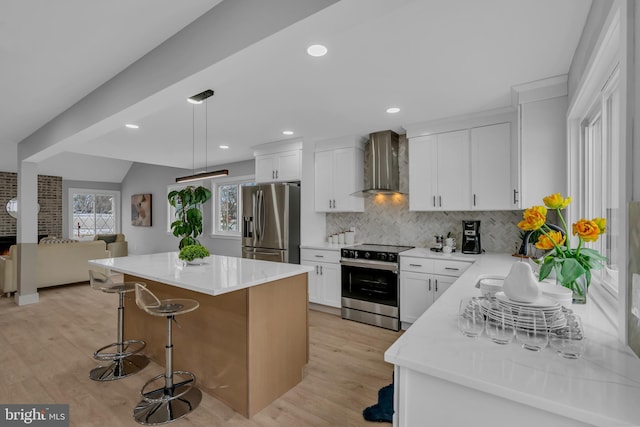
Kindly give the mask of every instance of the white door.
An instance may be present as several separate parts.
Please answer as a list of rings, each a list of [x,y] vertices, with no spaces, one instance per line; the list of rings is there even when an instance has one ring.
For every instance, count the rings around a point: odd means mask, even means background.
[[[275,181],[276,159],[275,155],[261,155],[255,157],[256,181],[258,183],[267,182],[271,182]]]
[[[469,210],[471,206],[470,199],[470,165],[469,130],[462,130],[460,131],[450,132],[439,134],[437,136],[438,185],[437,206],[439,210]]]
[[[432,282],[429,275],[424,273],[405,272],[401,270],[400,277],[400,320],[403,322],[413,323],[422,315],[433,302]]]
[[[315,152],[315,210],[318,212],[327,212],[333,210],[333,189],[334,183],[333,174],[333,164],[334,160],[333,151]]]
[[[318,277],[319,285],[319,290],[322,294],[320,298],[320,303],[329,306],[338,308],[341,307],[341,286],[340,265],[331,263],[319,263],[320,273]]]
[[[276,181],[295,181],[300,180],[301,173],[300,168],[301,161],[300,150],[292,150],[294,151],[284,152],[278,154],[278,166],[276,170]]]
[[[419,211],[437,210],[436,198],[437,184],[437,137],[434,135],[412,138],[409,142],[409,204],[410,210]]]
[[[475,128],[471,129],[472,193],[472,209],[479,210],[504,210],[513,209],[513,191],[514,187],[511,181],[512,176],[511,129],[510,122]]]

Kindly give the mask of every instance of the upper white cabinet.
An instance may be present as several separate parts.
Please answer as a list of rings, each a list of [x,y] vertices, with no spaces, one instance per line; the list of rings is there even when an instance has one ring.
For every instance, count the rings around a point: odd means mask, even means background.
[[[258,147],[254,147],[255,163],[256,170],[255,175],[256,182],[260,183],[269,182],[280,182],[301,181],[301,161],[302,145],[301,141],[284,141],[282,142],[266,144]]]
[[[523,104],[519,105],[520,135],[520,190],[519,199],[521,208],[542,204],[542,197],[559,192],[566,196],[567,192],[567,137],[566,133],[567,97],[561,96]]]
[[[470,164],[469,133],[468,129],[412,138],[409,142],[409,182],[410,210],[467,210],[471,209],[470,196]]]
[[[500,124],[471,128],[471,208],[475,210],[507,210],[516,208],[516,201],[514,197],[515,183],[512,183],[514,166],[512,154],[511,123],[500,123]]]
[[[320,212],[364,212],[364,198],[351,195],[353,193],[362,189],[364,182],[363,178],[364,156],[361,142],[357,139],[344,138],[316,144],[315,161],[315,211]]]

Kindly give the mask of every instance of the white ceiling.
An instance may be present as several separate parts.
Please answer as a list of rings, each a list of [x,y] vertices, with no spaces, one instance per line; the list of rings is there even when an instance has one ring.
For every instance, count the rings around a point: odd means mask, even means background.
[[[265,39],[189,78],[191,87],[215,90],[215,95],[204,105],[194,107],[182,99],[155,106],[131,119],[141,126],[138,130],[125,129],[123,123],[96,138],[75,143],[68,151],[123,160],[124,166],[133,161],[192,169],[193,161],[192,145],[195,140],[196,168],[252,158],[252,146],[282,139],[299,137],[313,141],[348,135],[363,135],[383,129],[403,130],[403,125],[510,105],[510,86],[567,73],[591,3],[583,0],[343,0]],[[220,1],[122,0],[107,2],[28,0],[3,0],[0,10],[0,45],[2,57],[9,57],[0,69],[0,144],[21,140]],[[70,179],[83,179],[84,171],[73,172],[64,153],[43,161],[40,169]],[[324,58],[312,58],[304,52],[310,43],[324,43],[330,51]],[[389,105],[401,108],[401,112],[392,116],[384,112]],[[205,154],[205,107],[208,111],[207,150]],[[281,134],[285,128],[296,132],[289,138]],[[95,173],[88,180],[120,180],[96,178]],[[232,147],[226,151],[217,147],[222,144]]]

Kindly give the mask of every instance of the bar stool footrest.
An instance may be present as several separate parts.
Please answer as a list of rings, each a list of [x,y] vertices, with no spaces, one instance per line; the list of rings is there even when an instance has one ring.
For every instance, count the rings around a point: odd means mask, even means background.
[[[127,340],[122,342],[123,352],[118,352],[119,343],[112,343],[101,348],[95,351],[92,357],[97,360],[114,360],[129,357],[138,353],[146,347],[145,341],[141,340]],[[107,350],[112,348],[116,351],[107,352]]]
[[[188,393],[195,386],[196,380],[195,374],[187,371],[173,371],[173,376],[178,375],[186,377],[183,381],[175,382],[173,388],[166,387],[166,381],[165,376],[163,373],[152,378],[143,385],[140,394],[142,399],[150,403],[158,403],[169,400],[179,399]],[[163,379],[165,383],[162,387],[159,387],[152,390],[146,391],[149,385],[159,380],[159,379]]]

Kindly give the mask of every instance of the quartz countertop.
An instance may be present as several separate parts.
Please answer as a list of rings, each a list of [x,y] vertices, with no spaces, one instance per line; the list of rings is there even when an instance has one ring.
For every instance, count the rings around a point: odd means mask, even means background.
[[[402,257],[415,257],[422,258],[435,259],[456,260],[461,261],[474,262],[479,259],[484,255],[482,254],[475,255],[473,254],[464,254],[460,252],[454,252],[447,254],[440,252],[433,251],[428,248],[414,248],[401,252],[400,255]]]
[[[485,334],[476,339],[466,337],[457,330],[457,315],[460,298],[481,295],[474,286],[480,274],[507,275],[513,263],[519,260],[507,254],[483,254],[476,257],[474,263],[385,353],[385,361],[425,374],[510,400],[595,425],[640,425],[640,360],[617,339],[617,331],[591,299],[585,306],[571,305],[571,309],[582,318],[586,341],[586,350],[581,358],[574,360],[563,359],[548,347],[538,352],[526,351],[515,341],[503,346],[491,342]]]
[[[214,296],[219,295],[312,271],[311,267],[295,264],[281,263],[224,256],[212,255],[204,259],[204,265],[187,265],[178,259],[178,252],[168,252],[152,254],[93,260],[89,261],[90,265],[109,269],[147,279],[168,284]]]

